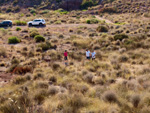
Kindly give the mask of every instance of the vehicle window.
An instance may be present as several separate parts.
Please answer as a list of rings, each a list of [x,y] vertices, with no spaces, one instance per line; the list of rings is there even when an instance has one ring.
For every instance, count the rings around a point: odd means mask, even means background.
[[[37,22],[41,20],[39,20],[34,20],[34,22]]]
[[[4,21],[3,24],[7,24],[8,23]]]

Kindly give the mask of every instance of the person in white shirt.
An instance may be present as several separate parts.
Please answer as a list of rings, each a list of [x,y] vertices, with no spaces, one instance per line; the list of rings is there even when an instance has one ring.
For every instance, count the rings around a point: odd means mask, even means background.
[[[91,53],[87,48],[86,53],[86,57],[89,61],[91,57],[90,58],[91,54]]]
[[[96,59],[95,58],[96,52],[93,50],[91,54],[92,54],[92,60]]]

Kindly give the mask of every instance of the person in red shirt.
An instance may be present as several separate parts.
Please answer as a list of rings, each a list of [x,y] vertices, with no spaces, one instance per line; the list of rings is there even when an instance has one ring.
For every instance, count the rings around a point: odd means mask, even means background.
[[[68,54],[67,50],[65,50],[64,55],[65,65],[68,65],[67,61],[68,59]]]

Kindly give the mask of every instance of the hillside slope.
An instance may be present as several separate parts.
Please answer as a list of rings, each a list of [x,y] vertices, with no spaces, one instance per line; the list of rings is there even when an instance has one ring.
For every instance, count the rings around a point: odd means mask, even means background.
[[[67,10],[71,10],[78,9],[82,7],[82,5],[85,5],[85,8],[89,6],[92,6],[100,3],[103,0],[0,0],[0,4],[1,6],[5,6],[6,8],[6,6],[13,7],[17,6],[27,8],[27,7],[31,7],[43,9],[54,9],[63,8]]]

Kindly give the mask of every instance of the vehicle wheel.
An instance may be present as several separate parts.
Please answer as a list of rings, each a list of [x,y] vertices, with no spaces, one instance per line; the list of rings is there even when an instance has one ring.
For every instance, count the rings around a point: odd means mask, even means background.
[[[32,23],[29,23],[29,26],[32,26]]]
[[[43,26],[42,22],[41,24],[40,22],[39,26]]]

